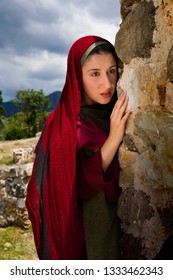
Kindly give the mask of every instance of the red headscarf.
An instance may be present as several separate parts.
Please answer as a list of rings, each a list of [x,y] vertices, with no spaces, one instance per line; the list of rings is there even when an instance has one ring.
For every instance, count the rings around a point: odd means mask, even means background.
[[[27,191],[26,204],[33,229],[36,247],[40,259],[81,259],[81,251],[84,241],[83,224],[80,215],[77,203],[77,197],[75,184],[76,168],[76,153],[77,149],[76,130],[76,120],[80,111],[80,106],[82,83],[81,58],[88,48],[95,42],[107,40],[96,36],[86,36],[76,41],[72,46],[69,52],[68,59],[66,80],[59,103],[55,111],[48,117],[45,128],[36,149],[36,157],[32,175],[29,182]]]

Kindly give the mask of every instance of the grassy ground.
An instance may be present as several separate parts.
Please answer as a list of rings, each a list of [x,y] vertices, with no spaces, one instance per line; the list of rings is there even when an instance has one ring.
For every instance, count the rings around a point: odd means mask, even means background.
[[[34,244],[32,231],[31,228],[26,230],[24,230],[20,228],[10,227],[6,227],[8,228],[0,228],[0,260],[36,260],[37,256]]]

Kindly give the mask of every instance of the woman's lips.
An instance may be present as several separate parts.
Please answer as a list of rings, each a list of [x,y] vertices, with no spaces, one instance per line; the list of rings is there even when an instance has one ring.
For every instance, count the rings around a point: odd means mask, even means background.
[[[111,93],[109,92],[105,92],[101,93],[101,96],[105,98],[109,98],[111,95]]]

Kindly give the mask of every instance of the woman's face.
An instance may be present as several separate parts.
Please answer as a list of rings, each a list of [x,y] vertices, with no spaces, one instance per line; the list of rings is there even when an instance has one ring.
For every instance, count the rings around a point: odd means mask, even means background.
[[[104,104],[108,104],[111,100],[114,93],[117,81],[117,68],[115,59],[111,53],[101,53],[99,54],[94,54],[89,56],[85,62],[82,68],[83,86],[83,99],[82,101],[84,105],[93,105],[91,104],[98,103],[104,105]]]

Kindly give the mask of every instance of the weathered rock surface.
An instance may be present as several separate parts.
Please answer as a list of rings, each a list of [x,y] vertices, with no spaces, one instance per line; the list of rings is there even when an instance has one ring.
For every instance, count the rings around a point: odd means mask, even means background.
[[[116,36],[116,40],[115,44],[116,50],[118,55],[125,64],[128,64],[132,58],[139,57],[150,57],[151,49],[154,45],[153,38],[153,34],[155,27],[155,20],[154,20],[156,9],[153,2],[143,1],[139,1],[138,5],[134,8],[128,14],[123,21],[121,27]],[[123,5],[122,10],[123,12]],[[133,2],[135,1],[130,1]]]
[[[123,72],[118,85],[118,90],[126,90],[129,97],[129,108],[132,112],[131,116],[126,129],[126,133],[122,144],[119,150],[119,160],[121,168],[120,180],[119,180],[122,191],[119,201],[118,210],[118,214],[122,222],[122,228],[124,233],[121,242],[124,259],[139,259],[172,258],[173,254],[168,253],[169,244],[173,244],[173,75],[173,5],[172,1],[161,0],[145,1],[139,1],[121,0],[122,23],[119,31],[116,37],[115,47],[117,52],[124,64]]]
[[[11,225],[20,226],[24,227],[29,223],[26,209],[25,204],[26,190],[29,179],[31,175],[33,163],[27,163],[29,164],[15,165],[11,166],[1,165],[0,168],[0,227],[3,227]]]
[[[1,159],[6,156],[13,156],[14,165],[0,165],[0,227],[4,227],[12,225],[17,226],[23,227],[27,227],[30,223],[28,219],[28,215],[26,210],[25,203],[26,191],[28,182],[31,175],[33,165],[34,153],[34,148],[38,140],[38,137],[34,138],[12,141],[8,141],[0,142],[1,155]]]

